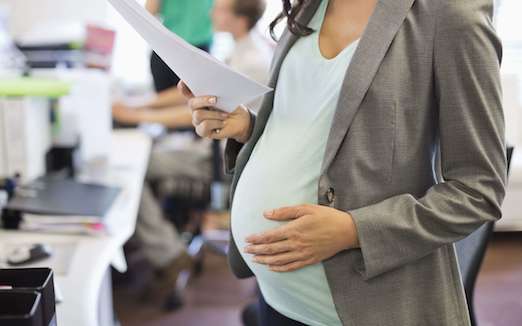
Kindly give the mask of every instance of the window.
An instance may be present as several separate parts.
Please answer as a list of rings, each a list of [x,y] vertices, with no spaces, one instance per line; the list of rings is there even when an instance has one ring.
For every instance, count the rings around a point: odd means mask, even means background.
[[[502,40],[503,46],[502,76],[503,88],[503,104],[505,113],[506,129],[506,139],[508,143],[518,146],[522,146],[522,42],[522,21],[519,14],[522,13],[522,2],[519,0],[497,0],[496,7],[495,24],[499,36]]]
[[[517,74],[522,81],[522,22],[521,18],[522,8],[522,1],[518,0],[497,0],[497,4],[495,22],[498,34],[502,40],[504,48],[503,65],[503,72]]]

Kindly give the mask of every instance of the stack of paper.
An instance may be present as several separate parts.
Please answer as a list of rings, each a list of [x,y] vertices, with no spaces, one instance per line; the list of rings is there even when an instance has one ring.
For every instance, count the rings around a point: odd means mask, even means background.
[[[107,230],[101,219],[96,217],[78,216],[67,216],[66,218],[62,217],[30,214],[23,214],[22,220],[19,229],[26,231],[35,231],[55,233],[66,234],[81,234],[98,235],[107,234]]]
[[[189,44],[167,29],[153,16],[134,0],[108,0],[130,25],[148,42],[151,47],[179,77],[183,80],[196,96],[210,95],[219,98],[215,107],[231,113],[240,104],[248,103],[264,94],[268,93],[271,89],[262,85],[240,73],[233,70],[203,51]]]

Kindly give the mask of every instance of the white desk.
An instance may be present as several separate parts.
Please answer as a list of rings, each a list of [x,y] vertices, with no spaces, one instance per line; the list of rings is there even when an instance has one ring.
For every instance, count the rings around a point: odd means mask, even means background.
[[[112,150],[108,164],[95,168],[90,168],[82,179],[99,182],[109,185],[115,185],[122,188],[122,192],[107,215],[106,220],[111,232],[110,236],[91,237],[85,236],[27,233],[0,231],[0,237],[3,241],[46,242],[75,242],[77,245],[67,275],[55,275],[56,282],[63,295],[63,302],[57,305],[57,321],[59,326],[105,326],[105,322],[100,325],[99,318],[99,310],[113,307],[100,307],[99,299],[107,289],[103,284],[107,276],[107,271],[110,265],[121,271],[126,271],[126,264],[122,249],[123,244],[130,238],[134,231],[143,181],[146,171],[151,145],[150,139],[142,133],[137,131],[119,131],[112,134]]]

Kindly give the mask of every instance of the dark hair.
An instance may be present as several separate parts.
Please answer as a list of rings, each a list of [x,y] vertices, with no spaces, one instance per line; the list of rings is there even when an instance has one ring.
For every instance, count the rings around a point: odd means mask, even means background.
[[[248,21],[248,30],[252,29],[257,23],[262,16],[265,10],[266,5],[265,0],[234,0],[233,10],[236,15],[245,17]]]
[[[276,40],[275,31],[274,33],[275,28],[283,19],[287,18],[287,24],[289,31],[298,36],[306,36],[311,34],[314,30],[307,26],[300,23],[296,20],[297,15],[299,14],[303,7],[309,0],[295,0],[293,5],[290,0],[282,0],[283,7],[283,11],[271,22],[270,27],[270,33],[273,39]]]

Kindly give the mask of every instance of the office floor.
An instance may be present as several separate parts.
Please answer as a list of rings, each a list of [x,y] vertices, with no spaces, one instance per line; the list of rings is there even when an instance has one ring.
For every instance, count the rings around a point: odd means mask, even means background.
[[[255,285],[252,280],[236,281],[229,272],[224,258],[209,253],[205,260],[205,271],[201,277],[193,280],[188,289],[186,295],[187,304],[180,310],[174,313],[162,313],[154,303],[145,303],[138,301],[129,286],[116,286],[115,297],[116,310],[121,322],[122,326],[174,326],[178,325],[189,326],[201,326],[205,325],[222,326],[240,326],[240,312],[245,303],[255,298]],[[487,253],[482,270],[479,276],[476,293],[476,305],[480,326],[515,326],[522,325],[522,233],[495,234]]]
[[[515,326],[522,325],[522,232],[512,233],[495,234],[493,241],[488,249],[481,272],[478,279],[475,300],[478,318],[480,322],[480,326]]]
[[[114,297],[116,311],[122,326],[204,326],[208,325],[217,326],[238,326],[242,325],[240,318],[241,311],[246,303],[256,299],[256,285],[252,279],[239,281],[230,273],[225,257],[208,252],[205,256],[203,274],[199,277],[192,280],[185,294],[186,304],[179,310],[173,313],[165,313],[160,310],[161,302],[143,302],[139,300],[136,289],[139,285],[130,286],[122,284],[115,286]],[[151,276],[145,272],[144,278]]]

